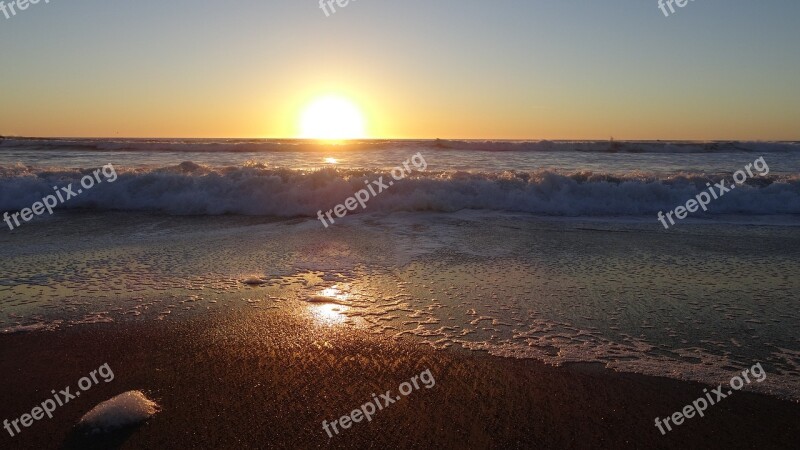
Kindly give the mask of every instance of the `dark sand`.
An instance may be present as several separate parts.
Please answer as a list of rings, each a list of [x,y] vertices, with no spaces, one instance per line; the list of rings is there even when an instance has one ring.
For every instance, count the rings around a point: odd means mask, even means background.
[[[4,377],[0,393],[0,420],[17,418],[47,398],[51,390],[77,385],[78,379],[107,362],[115,373],[114,381],[98,385],[55,412],[55,418],[40,420],[13,439],[2,429],[1,449],[98,448],[161,449],[347,448],[793,448],[800,440],[800,404],[741,391],[708,409],[704,418],[694,417],[662,437],[653,420],[675,412],[701,395],[703,385],[660,378],[616,373],[593,366],[549,367],[534,361],[505,359],[461,350],[438,351],[409,341],[398,341],[348,328],[323,328],[282,312],[258,311],[170,322],[86,325],[58,331],[0,336],[0,368]],[[131,389],[142,389],[164,409],[143,426],[102,439],[85,437],[71,428],[95,404]],[[437,381],[432,389],[421,389],[376,414],[372,422],[360,422],[329,440],[320,422],[338,418],[372,399],[372,393],[397,392],[398,384],[429,368]]]

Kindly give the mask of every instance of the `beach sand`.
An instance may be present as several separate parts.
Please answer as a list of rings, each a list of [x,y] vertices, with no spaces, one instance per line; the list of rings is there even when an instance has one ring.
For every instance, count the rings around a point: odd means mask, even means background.
[[[123,214],[65,215],[0,237],[0,244],[12,249],[0,262],[0,273],[15,274],[0,283],[0,399],[0,420],[15,420],[51,397],[50,390],[75,389],[80,379],[107,362],[115,380],[100,383],[12,438],[0,428],[0,448],[136,449],[371,448],[793,448],[800,439],[795,298],[800,236],[796,227],[688,224],[674,233],[656,232],[640,221],[575,221],[469,212],[357,217],[328,231],[314,221],[231,217],[205,218]],[[101,402],[130,390],[141,390],[163,408],[144,425],[105,436],[87,436],[73,428],[81,417]],[[709,388],[758,363],[764,364],[765,382],[755,382],[663,435],[654,424],[689,405]],[[428,369],[437,383],[422,388],[331,437],[321,426],[343,416]]]
[[[800,404],[758,394],[739,392],[708,409],[704,418],[693,417],[663,436],[654,425],[654,419],[672,414],[702,395],[703,385],[664,378],[614,372],[595,365],[581,364],[553,367],[533,361],[498,357],[459,349],[439,350],[401,338],[391,338],[355,328],[320,327],[305,318],[283,311],[250,310],[195,317],[177,322],[140,322],[85,325],[49,332],[0,335],[0,370],[4,375],[0,395],[0,418],[17,418],[47,398],[51,390],[76,385],[79,378],[107,362],[116,376],[110,383],[102,382],[55,412],[54,418],[40,420],[14,438],[2,433],[0,448],[162,448],[166,449],[229,448],[790,448],[800,441]],[[136,388],[158,402],[163,410],[139,428],[101,436],[87,436],[72,429],[80,417],[101,401]],[[436,382],[429,390],[423,387],[375,414],[372,421],[357,423],[330,439],[321,426],[371,401],[373,393],[397,392],[398,385],[429,368]]]

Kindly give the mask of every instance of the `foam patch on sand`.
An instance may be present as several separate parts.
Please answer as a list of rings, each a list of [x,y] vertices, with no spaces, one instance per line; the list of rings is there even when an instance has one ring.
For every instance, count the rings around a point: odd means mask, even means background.
[[[79,425],[97,431],[105,432],[117,429],[140,424],[160,411],[160,407],[153,401],[149,399],[140,391],[128,391],[101,403],[96,406],[80,419]]]
[[[11,334],[32,332],[43,331],[52,331],[58,328],[58,326],[62,321],[56,321],[50,324],[44,323],[39,323],[27,325],[18,325],[3,329],[0,329],[0,334]]]
[[[241,280],[242,283],[246,285],[253,286],[258,286],[269,283],[268,282],[268,280],[262,278],[257,276],[250,276]]]

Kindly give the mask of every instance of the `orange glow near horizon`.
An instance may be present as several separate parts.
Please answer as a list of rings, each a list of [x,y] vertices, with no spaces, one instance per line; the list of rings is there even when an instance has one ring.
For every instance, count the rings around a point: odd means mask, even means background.
[[[420,2],[417,8],[403,2],[370,2],[327,18],[313,2],[240,2],[236,8],[218,8],[215,2],[196,0],[191,8],[171,4],[156,14],[131,2],[83,2],[75,7],[58,1],[0,26],[0,37],[16,44],[4,46],[0,78],[14,81],[0,90],[0,135],[55,138],[298,139],[337,141],[348,139],[609,140],[796,140],[800,139],[800,91],[797,87],[800,59],[797,53],[799,2],[740,2],[721,19],[718,8],[694,8],[692,13],[666,20],[656,7],[626,8],[624,15],[597,2],[516,2],[513,7],[499,7],[493,2],[473,2],[456,13],[448,2]],[[769,33],[740,33],[743,27],[761,27]]]

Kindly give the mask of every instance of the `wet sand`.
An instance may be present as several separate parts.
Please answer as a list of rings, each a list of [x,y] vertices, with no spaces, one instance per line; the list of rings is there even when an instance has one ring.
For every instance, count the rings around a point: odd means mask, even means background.
[[[0,335],[0,366],[4,381],[0,390],[0,420],[18,418],[48,397],[51,390],[77,385],[79,379],[106,362],[113,369],[115,380],[97,385],[55,412],[55,418],[40,420],[12,439],[4,430],[0,438],[0,448],[244,449],[249,448],[780,448],[792,448],[800,439],[800,404],[758,394],[739,392],[708,409],[704,418],[692,418],[662,437],[653,420],[677,412],[702,394],[703,385],[664,378],[616,373],[591,364],[555,368],[530,360],[516,360],[456,349],[443,350],[350,327],[321,327],[281,310],[233,312],[176,321],[92,324],[49,332]],[[85,436],[72,428],[81,416],[98,403],[131,389],[142,389],[164,409],[143,426],[104,437]],[[320,425],[346,414],[372,399],[372,393],[397,392],[398,385],[429,368],[437,383],[430,389],[422,388],[374,415],[372,422],[360,422],[330,439]]]

